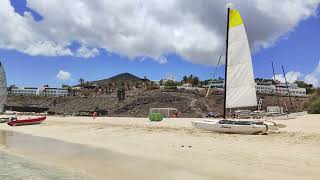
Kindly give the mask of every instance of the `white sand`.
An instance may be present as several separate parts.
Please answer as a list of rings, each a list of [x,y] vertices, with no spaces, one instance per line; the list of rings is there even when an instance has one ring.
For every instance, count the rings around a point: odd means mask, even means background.
[[[312,179],[320,179],[320,115],[306,115],[294,120],[284,120],[280,122],[288,126],[278,132],[272,132],[268,135],[243,135],[217,134],[194,129],[191,124],[192,119],[166,119],[161,122],[151,122],[147,119],[143,118],[99,118],[95,119],[83,117],[49,117],[45,124],[32,126],[11,127],[4,124],[0,125],[0,129],[20,132],[37,136],[52,138],[69,142],[104,148],[116,152],[139,158],[143,158],[157,161],[169,164],[203,176],[222,179]]]

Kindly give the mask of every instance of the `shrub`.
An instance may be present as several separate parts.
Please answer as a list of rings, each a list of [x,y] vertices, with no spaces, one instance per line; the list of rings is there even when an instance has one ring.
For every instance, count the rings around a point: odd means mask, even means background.
[[[163,115],[159,113],[150,113],[149,115],[149,119],[150,121],[154,121],[158,122],[163,120]]]
[[[320,89],[317,89],[310,98],[308,102],[304,105],[305,109],[309,112],[307,113],[314,114],[320,114]]]

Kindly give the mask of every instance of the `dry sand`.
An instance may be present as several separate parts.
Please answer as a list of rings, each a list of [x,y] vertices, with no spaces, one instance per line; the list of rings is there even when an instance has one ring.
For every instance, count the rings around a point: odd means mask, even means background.
[[[47,121],[40,125],[15,127],[11,127],[4,124],[0,125],[0,129],[14,131],[37,136],[51,138],[68,142],[107,149],[109,151],[121,154],[127,157],[150,160],[155,164],[160,163],[182,170],[181,174],[177,173],[174,179],[276,179],[320,179],[320,115],[305,115],[293,120],[284,120],[279,123],[285,124],[287,127],[275,132],[270,132],[269,135],[250,135],[218,134],[194,129],[191,124],[192,119],[166,119],[161,122],[151,122],[147,119],[143,118],[125,118],[101,117],[94,119],[87,117],[48,117]],[[115,170],[113,173],[122,173]]]

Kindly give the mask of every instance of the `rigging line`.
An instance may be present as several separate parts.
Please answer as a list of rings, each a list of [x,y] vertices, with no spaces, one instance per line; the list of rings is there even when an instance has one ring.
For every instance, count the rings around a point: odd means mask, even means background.
[[[224,47],[220,55],[217,66],[216,65],[215,71],[213,76],[213,80],[214,79],[218,70],[218,66],[220,65],[221,59],[223,55],[225,48],[226,47]]]
[[[292,111],[294,111],[294,109],[291,96],[289,87],[288,82],[286,76],[285,69],[284,71],[284,66],[282,65],[283,74],[284,76],[287,89],[290,102]]]
[[[221,53],[217,64],[215,70],[213,77],[214,80],[216,75],[216,74],[218,70],[218,67],[221,61],[221,59],[223,55],[225,47],[223,48]],[[208,97],[211,87],[209,84],[209,87],[205,97]],[[212,83],[212,81],[208,82],[211,83]]]

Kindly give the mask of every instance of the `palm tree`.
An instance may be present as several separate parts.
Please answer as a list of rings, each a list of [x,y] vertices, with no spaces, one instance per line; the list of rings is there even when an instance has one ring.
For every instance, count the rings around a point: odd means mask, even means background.
[[[83,78],[80,78],[78,82],[80,83],[80,86],[84,86],[83,85],[85,81]]]
[[[192,85],[195,86],[197,86],[199,83],[200,82],[199,77],[195,76],[193,79]]]
[[[185,83],[189,82],[188,81],[188,77],[186,75],[184,76],[183,77],[182,82]]]
[[[10,95],[12,93],[12,89],[16,86],[15,85],[11,85],[8,87],[8,91]]]
[[[192,84],[193,84],[193,77],[194,79],[193,75],[190,75],[187,79],[187,83]]]
[[[159,82],[159,85],[162,86],[163,86],[164,83],[162,78]]]

